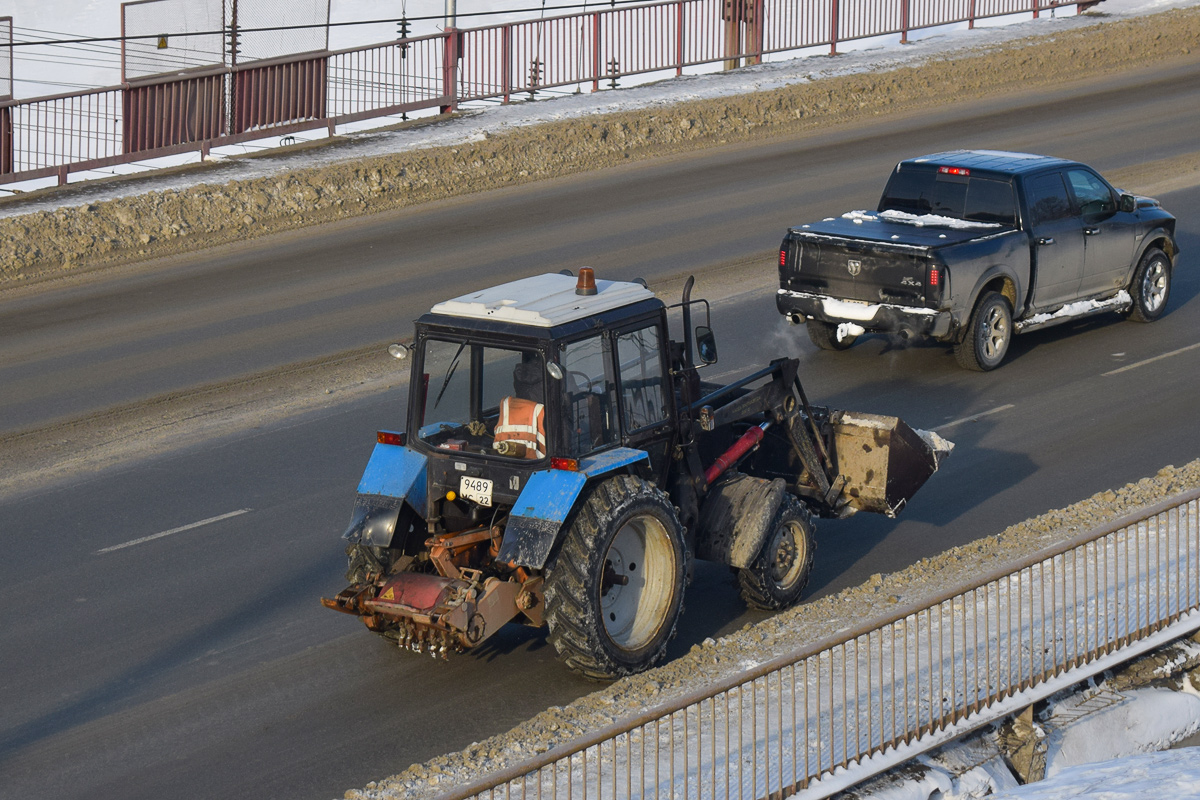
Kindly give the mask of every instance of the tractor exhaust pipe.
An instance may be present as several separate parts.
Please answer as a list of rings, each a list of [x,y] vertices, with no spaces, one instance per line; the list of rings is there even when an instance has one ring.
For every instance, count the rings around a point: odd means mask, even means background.
[[[682,297],[682,317],[684,341],[684,351],[683,356],[684,368],[691,369],[694,365],[692,357],[693,342],[690,303],[690,296],[695,281],[694,276],[689,276],[684,287]]]

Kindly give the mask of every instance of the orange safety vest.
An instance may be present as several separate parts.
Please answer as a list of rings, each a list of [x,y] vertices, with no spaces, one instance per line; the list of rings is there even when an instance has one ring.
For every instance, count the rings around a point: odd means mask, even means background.
[[[546,443],[544,421],[544,405],[531,400],[511,396],[507,396],[501,401],[499,418],[494,430],[494,438],[496,442],[514,440],[524,444],[526,448],[525,457],[532,459],[545,457]]]

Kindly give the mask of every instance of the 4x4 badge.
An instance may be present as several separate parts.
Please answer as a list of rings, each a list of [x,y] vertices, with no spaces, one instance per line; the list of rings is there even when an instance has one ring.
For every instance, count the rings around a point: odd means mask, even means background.
[[[859,275],[861,271],[861,260],[847,260],[847,268],[850,275],[855,277]]]

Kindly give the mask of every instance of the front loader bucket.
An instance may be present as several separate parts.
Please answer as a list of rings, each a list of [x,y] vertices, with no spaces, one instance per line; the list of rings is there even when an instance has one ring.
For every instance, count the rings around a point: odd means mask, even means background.
[[[864,413],[839,411],[832,415],[837,476],[834,489],[840,488],[840,494],[833,503],[847,514],[862,510],[895,517],[915,493],[938,468],[941,459],[949,455],[954,445],[933,432],[914,430],[898,418]]]

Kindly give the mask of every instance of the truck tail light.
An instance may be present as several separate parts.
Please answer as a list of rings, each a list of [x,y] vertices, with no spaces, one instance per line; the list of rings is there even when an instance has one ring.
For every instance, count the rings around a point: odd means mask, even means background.
[[[384,431],[377,431],[377,443],[396,446],[404,446],[406,439],[405,434],[400,432]]]
[[[946,269],[939,265],[930,265],[928,268],[925,294],[927,303],[934,307],[939,306],[949,290],[950,275]]]
[[[779,255],[779,267],[786,267],[787,256],[787,252],[786,248],[781,248]]]
[[[941,174],[964,176],[970,176],[970,170],[966,168],[945,166],[941,166],[937,171]]]

